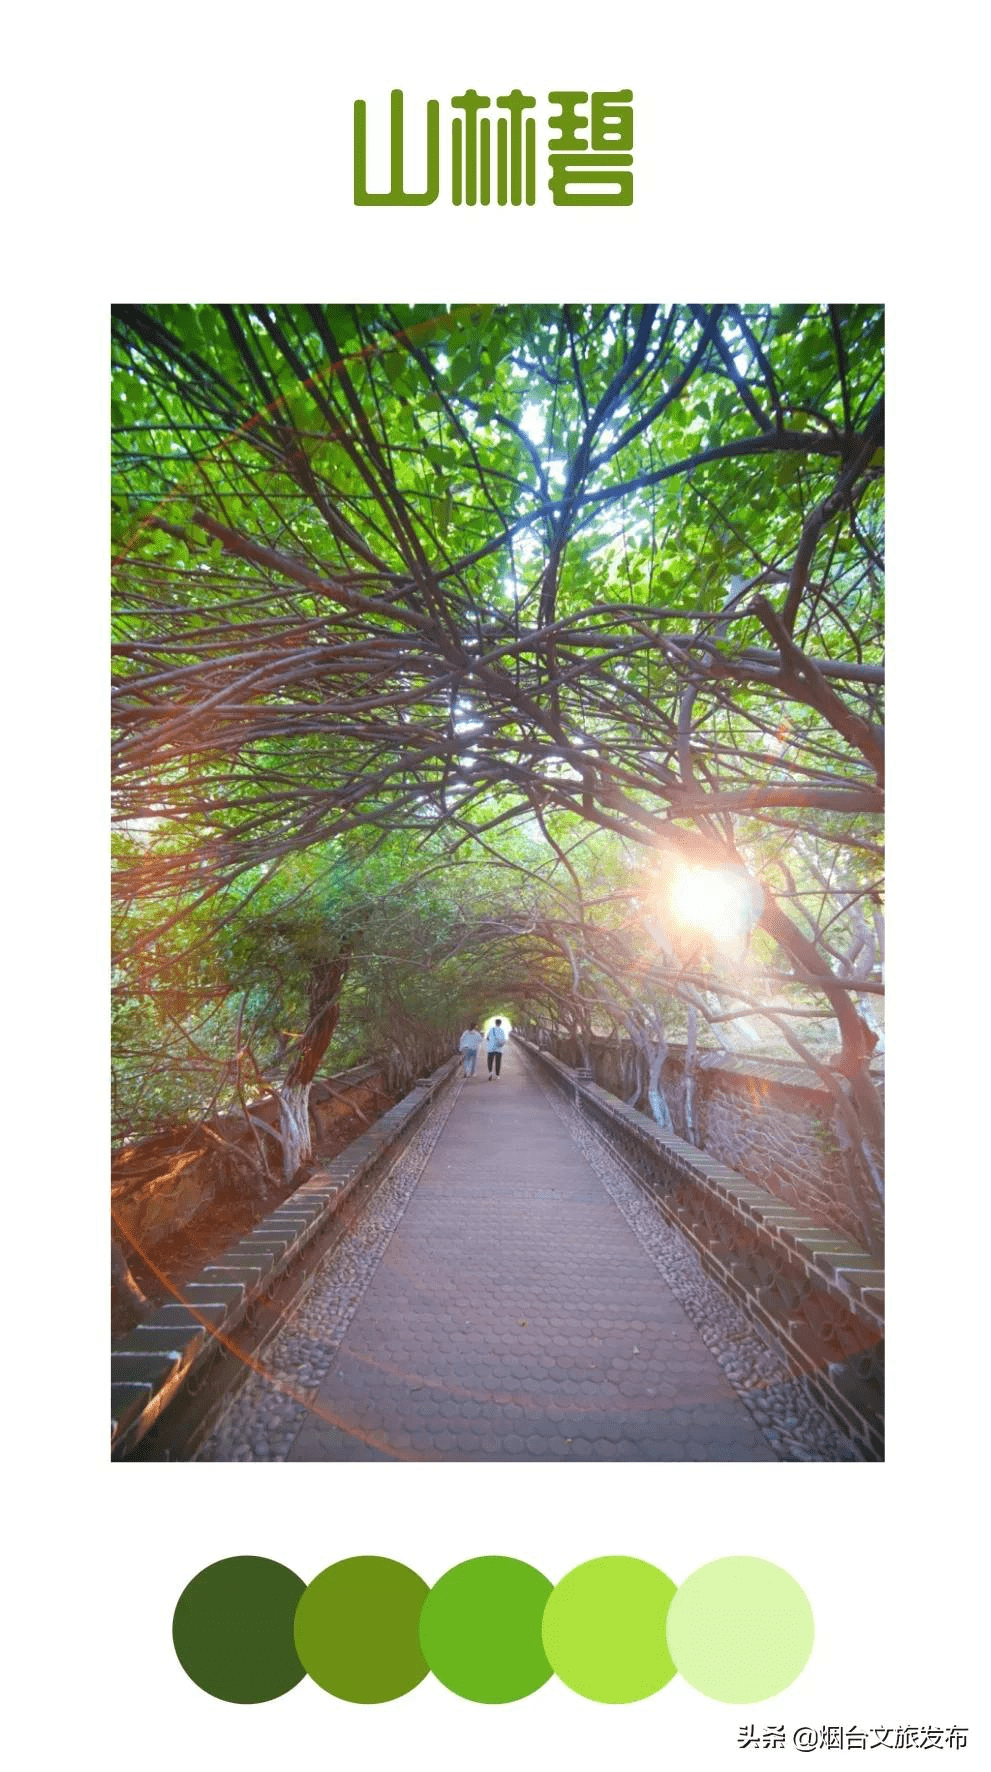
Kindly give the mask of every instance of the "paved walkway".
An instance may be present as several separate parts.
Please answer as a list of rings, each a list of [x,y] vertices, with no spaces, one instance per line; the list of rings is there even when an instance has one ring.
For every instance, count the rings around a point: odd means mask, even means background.
[[[463,1089],[291,1448],[290,1461],[382,1459],[505,1460],[776,1461],[774,1454],[634,1234],[573,1142],[520,1052],[509,1045],[498,1082],[478,1073]]]

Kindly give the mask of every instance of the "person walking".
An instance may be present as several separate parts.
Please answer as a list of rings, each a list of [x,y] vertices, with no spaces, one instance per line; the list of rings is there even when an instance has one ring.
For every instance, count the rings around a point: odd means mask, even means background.
[[[464,1064],[464,1075],[467,1080],[474,1074],[478,1051],[482,1043],[483,1037],[474,1021],[461,1035],[459,1043],[459,1048]]]
[[[492,1080],[493,1069],[497,1080],[500,1074],[501,1066],[502,1049],[506,1041],[506,1034],[502,1024],[501,1018],[496,1018],[486,1037],[488,1075],[487,1080]]]

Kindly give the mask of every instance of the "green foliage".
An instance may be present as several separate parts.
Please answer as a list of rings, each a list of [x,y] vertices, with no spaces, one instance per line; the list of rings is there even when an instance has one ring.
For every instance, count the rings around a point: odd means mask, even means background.
[[[829,977],[879,957],[882,666],[882,312],[873,306],[808,304],[656,309],[615,306],[122,307],[114,312],[112,421],[118,922],[116,1028],[120,1132],[223,1101],[281,1075],[307,1022],[311,970],[347,945],[351,953],[332,1065],[388,1048],[408,1073],[496,996],[507,1012],[584,1015],[604,1026],[651,1026],[661,1001],[699,1004],[717,1028],[741,977],[715,977],[710,956],[682,978],[657,957],[630,881],[676,859],[747,864],[781,915],[756,935],[745,993],[796,1019],[843,1014]]]

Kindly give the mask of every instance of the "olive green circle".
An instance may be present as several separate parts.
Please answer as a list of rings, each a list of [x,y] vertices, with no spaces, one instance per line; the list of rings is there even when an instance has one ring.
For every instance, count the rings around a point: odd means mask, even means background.
[[[710,1562],[693,1573],[678,1589],[667,1618],[667,1641],[677,1670],[688,1683],[706,1696],[727,1703],[755,1703],[777,1695],[793,1682],[809,1660],[814,1638],[814,1623],[810,1601],[797,1581],[777,1565],[754,1557],[727,1557]]]
[[[542,1633],[545,1652],[554,1671],[565,1684],[584,1697],[604,1703],[630,1703],[652,1695],[671,1679],[675,1670],[666,1645],[665,1624],[668,1608],[676,1590],[671,1578],[652,1565],[631,1557],[609,1556],[588,1561],[571,1571],[552,1591],[544,1612]]]
[[[452,1692],[473,1702],[495,1704],[511,1702],[536,1692],[553,1674],[542,1645],[541,1622],[552,1585],[547,1577],[527,1563],[503,1556],[484,1556],[467,1560],[448,1571],[433,1587],[423,1605],[419,1628],[420,1646],[432,1673]]]
[[[262,1703],[281,1696],[301,1682],[305,1672],[294,1647],[293,1618],[305,1585],[300,1577],[278,1562],[255,1556],[240,1556],[219,1560],[200,1571],[182,1591],[173,1615],[173,1642],[178,1659],[188,1676],[210,1696],[236,1704]]]
[[[295,1619],[295,1646],[306,1673],[324,1690],[349,1702],[371,1704],[397,1699],[420,1683],[429,1671],[418,1642],[418,1623],[428,1587],[419,1575],[401,1563],[383,1557],[359,1556],[340,1561],[323,1570],[307,1587],[298,1604]]]

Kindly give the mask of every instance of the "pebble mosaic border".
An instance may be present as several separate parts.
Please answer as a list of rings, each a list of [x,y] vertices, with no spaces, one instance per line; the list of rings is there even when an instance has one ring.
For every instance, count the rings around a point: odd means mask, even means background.
[[[458,1074],[441,1090],[416,1132],[365,1202],[355,1222],[318,1267],[303,1298],[295,1305],[284,1326],[259,1356],[256,1369],[235,1396],[195,1455],[199,1462],[286,1462],[298,1433],[310,1415],[310,1403],[331,1368],[359,1304],[412,1197],[415,1187],[465,1083]]]
[[[761,1337],[748,1317],[703,1269],[697,1253],[649,1197],[604,1136],[544,1080],[536,1065],[528,1061],[542,1092],[702,1338],[778,1459],[787,1462],[862,1462],[856,1449],[817,1402],[806,1379],[793,1373],[784,1356]]]

